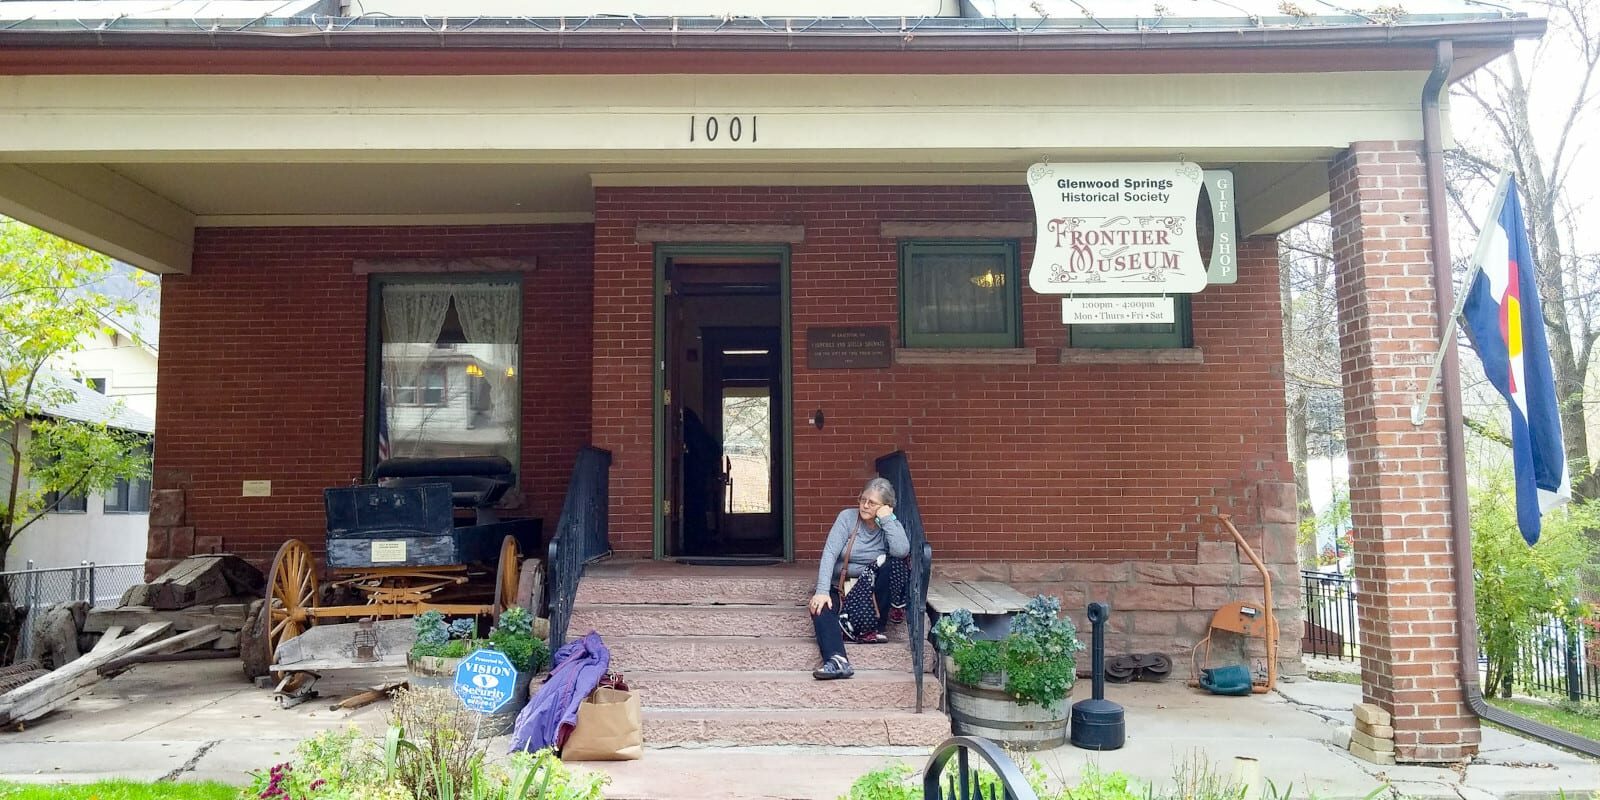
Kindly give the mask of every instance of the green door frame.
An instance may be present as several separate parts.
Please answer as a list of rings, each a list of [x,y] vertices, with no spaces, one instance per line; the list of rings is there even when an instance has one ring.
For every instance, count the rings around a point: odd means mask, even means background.
[[[780,479],[784,487],[780,526],[785,561],[794,561],[793,439],[792,358],[790,271],[790,247],[782,244],[663,244],[656,246],[654,254],[653,329],[653,358],[655,365],[652,384],[653,430],[653,486],[651,507],[654,559],[666,559],[666,535],[662,510],[666,496],[668,421],[664,399],[668,359],[665,350],[666,328],[666,285],[668,265],[672,259],[690,256],[749,257],[753,260],[774,260],[780,265],[780,356],[781,384],[785,393],[782,426],[783,458],[780,467]]]

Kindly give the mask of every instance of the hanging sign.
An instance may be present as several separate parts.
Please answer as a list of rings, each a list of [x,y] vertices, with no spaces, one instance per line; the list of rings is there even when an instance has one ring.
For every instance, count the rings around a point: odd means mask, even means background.
[[[1235,284],[1238,276],[1236,221],[1234,210],[1234,180],[1231,170],[1204,170],[1204,181],[1211,211],[1212,232],[1212,248],[1207,267],[1208,284]]]
[[[1034,260],[1028,276],[1031,289],[1042,294],[1159,294],[1200,292],[1208,282],[1194,226],[1204,176],[1199,165],[1189,162],[1159,163],[1035,164],[1027,172],[1037,220]]]
[[[1175,322],[1175,302],[1173,297],[1077,296],[1063,299],[1063,323],[1068,324],[1170,324]]]

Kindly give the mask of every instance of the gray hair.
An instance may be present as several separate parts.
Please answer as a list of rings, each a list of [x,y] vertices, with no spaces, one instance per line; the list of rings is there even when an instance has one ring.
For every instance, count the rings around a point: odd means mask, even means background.
[[[869,481],[863,490],[862,495],[873,494],[877,495],[884,504],[892,507],[897,505],[897,498],[895,490],[891,482],[881,477],[877,477]]]

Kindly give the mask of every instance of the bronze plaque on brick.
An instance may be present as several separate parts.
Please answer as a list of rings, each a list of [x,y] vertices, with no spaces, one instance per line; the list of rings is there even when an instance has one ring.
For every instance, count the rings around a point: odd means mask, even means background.
[[[894,357],[889,326],[867,326],[863,327],[813,327],[806,329],[807,366],[812,369],[846,369],[889,368]]]

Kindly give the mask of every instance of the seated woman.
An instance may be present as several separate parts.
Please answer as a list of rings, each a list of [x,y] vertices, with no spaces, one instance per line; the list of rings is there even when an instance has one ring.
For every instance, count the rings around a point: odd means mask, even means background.
[[[895,594],[904,594],[909,573],[905,558],[909,552],[909,541],[905,530],[894,514],[895,492],[891,483],[881,477],[869,482],[858,498],[858,506],[841,511],[831,529],[822,554],[815,593],[809,604],[823,665],[812,673],[817,680],[849,678],[854,674],[843,647],[846,634],[857,643],[881,643],[889,641],[885,632]],[[857,582],[853,589],[844,588],[851,578]]]

